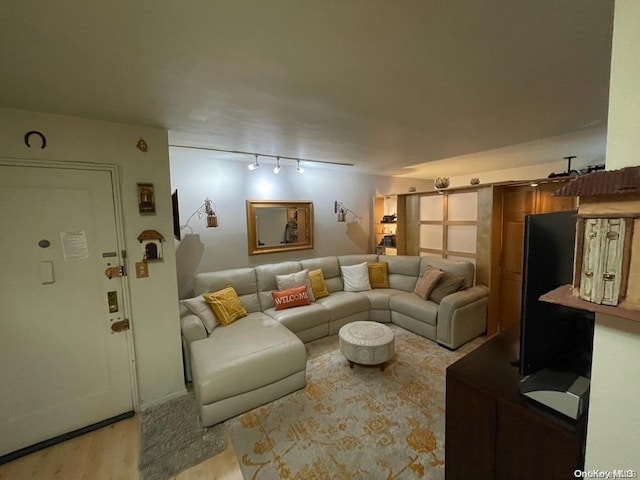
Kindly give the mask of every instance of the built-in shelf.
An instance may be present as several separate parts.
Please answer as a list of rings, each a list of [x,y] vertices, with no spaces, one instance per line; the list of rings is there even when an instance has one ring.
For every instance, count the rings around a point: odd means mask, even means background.
[[[546,293],[539,298],[542,301],[593,312],[605,314],[638,322],[640,322],[640,311],[627,309],[619,307],[597,304],[583,300],[573,295],[571,285],[564,285]]]

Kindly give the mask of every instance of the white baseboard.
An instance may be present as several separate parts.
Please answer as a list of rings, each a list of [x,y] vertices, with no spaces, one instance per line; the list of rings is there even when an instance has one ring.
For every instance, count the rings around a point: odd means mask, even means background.
[[[187,388],[183,388],[183,389],[145,403],[140,405],[140,412],[154,406],[164,403],[171,400],[188,394]]]

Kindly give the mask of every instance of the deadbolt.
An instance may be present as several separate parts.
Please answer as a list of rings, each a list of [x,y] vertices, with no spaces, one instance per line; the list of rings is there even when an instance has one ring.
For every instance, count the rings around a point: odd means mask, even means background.
[[[119,311],[118,300],[117,295],[117,291],[108,291],[107,294],[108,301],[109,313],[115,313]]]

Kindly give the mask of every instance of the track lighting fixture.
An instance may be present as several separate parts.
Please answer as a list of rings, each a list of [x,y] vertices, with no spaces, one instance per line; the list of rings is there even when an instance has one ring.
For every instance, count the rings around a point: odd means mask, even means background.
[[[240,155],[250,155],[255,156],[255,162],[249,165],[248,169],[252,171],[256,169],[260,166],[258,162],[258,156],[270,158],[274,158],[277,160],[277,164],[274,168],[274,174],[278,174],[280,171],[280,160],[289,160],[297,162],[297,166],[296,171],[303,174],[304,170],[300,165],[301,162],[316,164],[332,165],[336,166],[353,167],[355,164],[323,160],[316,160],[294,157],[263,153],[259,153],[235,150],[230,150],[219,148],[201,146],[189,145],[169,144],[169,147],[176,148],[199,150],[230,153]]]
[[[254,163],[249,165],[248,168],[251,172],[252,171],[256,169],[260,166],[258,162],[258,156],[259,155],[255,154],[255,161]]]

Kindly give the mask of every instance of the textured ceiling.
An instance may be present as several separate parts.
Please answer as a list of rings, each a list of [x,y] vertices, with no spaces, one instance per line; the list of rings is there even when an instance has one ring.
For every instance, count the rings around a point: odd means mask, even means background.
[[[613,0],[430,0],[366,0],[120,1],[111,2],[3,0],[0,9],[0,106],[162,127],[171,131],[170,142],[356,164],[355,170],[426,177],[431,162],[566,134],[606,126]],[[496,170],[489,157],[479,162],[468,162],[467,171]],[[559,151],[553,158],[519,160],[522,164],[560,159],[567,152]],[[229,158],[223,154],[210,153],[211,158]]]

